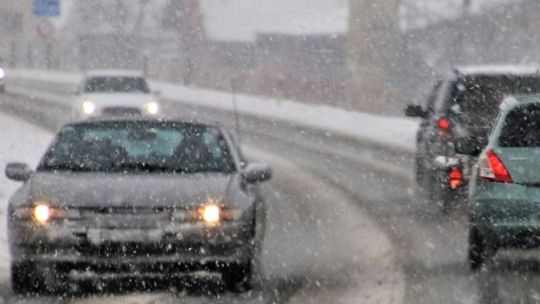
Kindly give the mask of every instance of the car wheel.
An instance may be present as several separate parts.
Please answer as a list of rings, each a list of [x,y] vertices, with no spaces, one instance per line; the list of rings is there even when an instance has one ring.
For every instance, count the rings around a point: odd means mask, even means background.
[[[435,207],[437,209],[433,209],[433,212],[439,214],[447,215],[451,213],[453,209],[453,202],[452,197],[441,184],[440,179],[435,173],[429,170],[423,170],[423,174],[420,175],[419,185],[423,199],[431,206]]]
[[[449,189],[444,177],[441,172],[432,172],[427,176],[426,187],[426,197],[433,205],[437,207],[437,211],[441,214],[445,216],[450,215],[454,209],[457,203],[457,198],[455,193]]]
[[[24,262],[22,263],[15,263],[11,265],[11,283],[12,289],[15,294],[25,294],[37,292],[41,289],[43,285],[41,280],[39,276],[35,271],[33,264],[28,262]]]
[[[471,271],[477,272],[492,258],[493,258],[496,252],[496,247],[492,244],[484,237],[481,234],[477,229],[471,227],[469,234],[469,241],[468,260]]]
[[[251,288],[252,270],[251,264],[243,264],[239,265],[231,265],[222,271],[222,278],[227,288],[227,289],[235,291],[243,291],[247,290]]]
[[[450,195],[447,195],[444,190],[441,190],[441,192],[439,195],[439,199],[436,201],[439,206],[441,214],[446,216],[451,214],[454,208],[453,200]]]

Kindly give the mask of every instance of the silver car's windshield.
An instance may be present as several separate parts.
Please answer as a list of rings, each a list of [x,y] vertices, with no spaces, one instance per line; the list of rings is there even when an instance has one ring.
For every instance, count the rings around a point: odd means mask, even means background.
[[[37,170],[57,170],[103,172],[127,172],[132,171],[185,173],[212,172],[230,173],[235,168],[226,143],[218,129],[199,125],[185,124],[138,122],[123,122],[107,123],[99,123],[72,125],[64,128],[46,154]]]

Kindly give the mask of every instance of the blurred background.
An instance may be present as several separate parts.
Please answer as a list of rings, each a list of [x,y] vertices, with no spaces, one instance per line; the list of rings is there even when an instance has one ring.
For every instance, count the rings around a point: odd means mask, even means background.
[[[3,0],[0,9],[0,57],[5,65],[12,68],[47,69],[73,71],[100,68],[124,68],[144,70],[150,78],[228,91],[232,81],[240,92],[341,106],[345,108],[376,113],[399,114],[404,104],[413,101],[422,102],[427,91],[436,79],[456,64],[509,63],[534,63],[540,61],[539,0],[391,0],[380,1],[362,0],[273,0],[98,0],[88,1],[60,0],[60,11],[41,15],[33,9],[34,0]]]

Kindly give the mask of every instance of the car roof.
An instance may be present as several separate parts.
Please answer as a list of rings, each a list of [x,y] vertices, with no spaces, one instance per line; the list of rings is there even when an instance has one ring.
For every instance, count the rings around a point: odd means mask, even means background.
[[[460,76],[494,76],[513,75],[517,76],[524,75],[540,75],[540,66],[536,65],[473,65],[469,66],[458,66],[454,68],[454,74]]]
[[[116,69],[118,70],[110,69],[105,69],[103,70],[90,70],[85,72],[85,77],[98,77],[102,76],[115,77],[144,77],[144,75],[141,71],[133,70],[128,70]]]
[[[107,123],[129,122],[138,123],[155,123],[178,124],[187,124],[203,126],[222,128],[220,124],[216,122],[202,122],[195,120],[187,120],[167,118],[156,118],[140,116],[141,117],[117,116],[97,116],[99,117],[90,118],[85,120],[73,122],[66,124],[66,126],[73,126],[96,125]]]

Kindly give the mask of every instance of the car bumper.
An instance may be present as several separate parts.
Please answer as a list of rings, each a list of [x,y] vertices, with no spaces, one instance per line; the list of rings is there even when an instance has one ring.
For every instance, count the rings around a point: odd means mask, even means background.
[[[536,247],[540,246],[540,196],[533,193],[535,190],[523,185],[488,182],[479,181],[473,187],[471,193],[471,222],[474,227],[486,237],[495,242],[502,247],[516,247],[527,246]]]
[[[207,227],[202,224],[185,224],[158,230],[152,230],[154,237],[141,237],[136,240],[131,237],[125,241],[118,238],[112,239],[100,240],[93,237],[89,229],[81,228],[70,228],[53,225],[46,227],[37,228],[30,222],[21,223],[11,229],[10,245],[13,262],[51,263],[69,265],[74,269],[115,269],[117,270],[139,268],[148,270],[171,269],[181,270],[187,268],[204,269],[232,264],[244,264],[250,261],[252,253],[252,230],[249,224],[235,223],[225,223],[217,227]],[[156,231],[160,233],[156,239]]]

